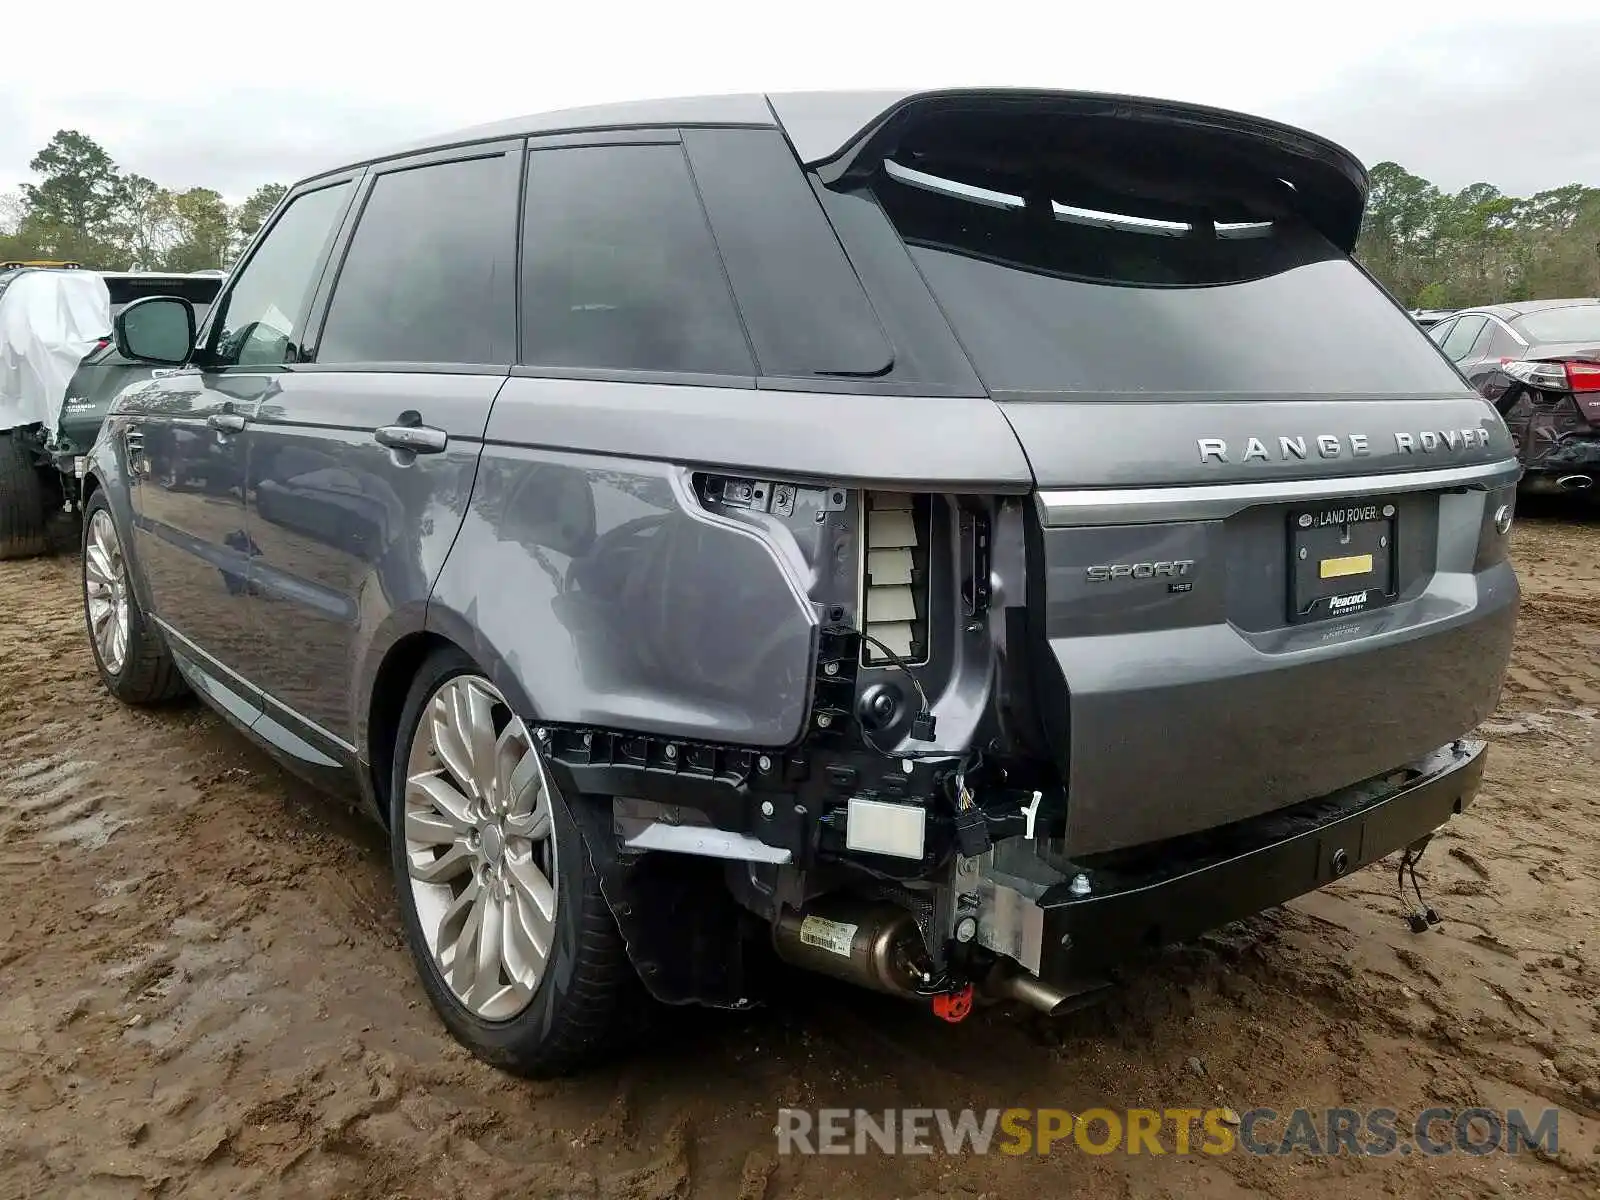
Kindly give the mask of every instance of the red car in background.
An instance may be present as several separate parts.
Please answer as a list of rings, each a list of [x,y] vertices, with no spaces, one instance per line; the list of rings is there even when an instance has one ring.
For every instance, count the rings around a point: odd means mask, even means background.
[[[1600,479],[1600,298],[1529,301],[1464,309],[1429,329],[1429,334],[1476,388],[1496,405],[1510,428],[1525,470],[1524,487],[1531,491],[1590,491]]]

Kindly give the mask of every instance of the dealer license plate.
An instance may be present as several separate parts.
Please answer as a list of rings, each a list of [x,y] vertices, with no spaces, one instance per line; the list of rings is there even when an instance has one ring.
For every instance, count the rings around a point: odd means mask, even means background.
[[[1294,509],[1289,515],[1290,585],[1289,617],[1293,623],[1353,615],[1391,604],[1396,595],[1396,561],[1397,513],[1394,503],[1379,500],[1336,503]]]

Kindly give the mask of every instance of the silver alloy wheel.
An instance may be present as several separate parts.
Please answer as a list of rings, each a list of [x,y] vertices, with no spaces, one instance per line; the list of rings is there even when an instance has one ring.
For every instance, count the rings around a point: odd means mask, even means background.
[[[126,566],[116,529],[109,512],[102,508],[96,510],[90,520],[83,565],[85,594],[90,627],[97,655],[108,673],[118,676],[124,665],[128,649],[129,627],[129,595]]]
[[[557,860],[551,817],[551,782],[525,724],[511,712],[499,692],[483,677],[462,674],[445,681],[428,700],[413,738],[407,761],[403,835],[411,889],[420,926],[441,976],[467,1009],[485,1020],[502,1021],[519,1015],[531,1001],[547,967],[555,933]]]

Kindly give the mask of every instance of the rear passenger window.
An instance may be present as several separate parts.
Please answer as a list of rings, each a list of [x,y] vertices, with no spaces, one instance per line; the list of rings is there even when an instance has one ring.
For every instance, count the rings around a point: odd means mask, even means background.
[[[318,363],[398,363],[509,364],[514,356],[513,265],[515,256],[516,164],[503,155],[391,171],[376,177],[339,274],[317,352]]]
[[[1483,316],[1469,315],[1459,319],[1442,344],[1443,351],[1451,360],[1459,362],[1467,356],[1478,335],[1483,329],[1488,320]]]
[[[528,159],[522,277],[523,361],[535,366],[753,375],[752,355],[680,145],[629,144],[533,150]]]

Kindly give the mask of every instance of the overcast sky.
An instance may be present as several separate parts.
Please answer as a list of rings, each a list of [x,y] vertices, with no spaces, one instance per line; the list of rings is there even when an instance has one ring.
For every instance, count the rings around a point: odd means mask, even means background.
[[[1444,4],[1397,0],[1346,0],[1338,5],[1147,0],[1089,6],[803,0],[798,4],[605,1],[560,5],[463,0],[425,5],[346,0],[269,0],[264,4],[141,6],[86,0],[65,7],[40,0],[11,0],[5,20],[6,63],[0,70],[0,191],[28,179],[27,162],[58,128],[75,128],[99,140],[121,166],[173,188],[208,185],[237,200],[262,181],[291,181],[348,154],[479,121],[611,99],[748,90],[1006,84],[1130,92],[1234,107],[1306,125],[1347,145],[1369,164],[1389,158],[1451,190],[1482,179],[1519,196],[1574,181],[1600,186],[1600,3],[1595,0],[1457,0]]]

